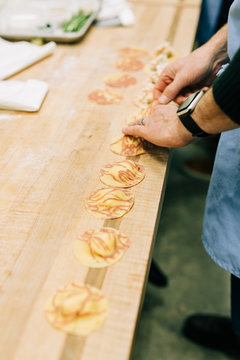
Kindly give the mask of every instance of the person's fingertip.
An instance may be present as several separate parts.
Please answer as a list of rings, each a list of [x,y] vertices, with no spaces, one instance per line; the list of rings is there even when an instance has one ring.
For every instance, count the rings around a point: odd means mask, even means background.
[[[126,135],[135,136],[141,136],[142,132],[143,129],[141,129],[145,127],[141,125],[136,125],[132,126],[125,128],[127,130],[122,132]]]
[[[169,101],[168,97],[164,95],[161,95],[159,99],[158,98],[159,103],[164,105],[168,103]]]
[[[122,128],[122,133],[125,135],[130,135],[134,136],[135,128],[135,126],[130,126]]]

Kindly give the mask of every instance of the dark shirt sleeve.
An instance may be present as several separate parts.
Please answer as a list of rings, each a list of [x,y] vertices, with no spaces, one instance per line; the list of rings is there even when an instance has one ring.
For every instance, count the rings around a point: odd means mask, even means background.
[[[233,121],[240,125],[240,49],[239,49],[232,60],[229,65],[220,77],[215,80],[213,84],[213,95],[215,100],[217,104],[226,115]]]

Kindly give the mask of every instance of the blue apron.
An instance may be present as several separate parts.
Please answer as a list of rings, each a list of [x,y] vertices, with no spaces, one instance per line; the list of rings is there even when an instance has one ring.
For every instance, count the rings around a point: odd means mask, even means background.
[[[203,228],[203,243],[207,251],[214,261],[220,266],[231,273],[240,278],[240,129],[224,132],[220,138],[213,171],[210,183],[205,210]],[[240,46],[240,0],[235,0],[230,9],[228,24],[228,54],[231,59]]]

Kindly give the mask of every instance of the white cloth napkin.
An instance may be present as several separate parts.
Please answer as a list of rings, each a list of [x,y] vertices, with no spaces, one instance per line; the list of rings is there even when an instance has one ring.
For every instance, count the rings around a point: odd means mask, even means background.
[[[0,80],[5,79],[18,72],[33,64],[43,58],[51,54],[54,50],[56,46],[55,42],[50,42],[47,44],[40,46],[24,41],[16,42],[10,42],[0,38]]]
[[[48,83],[39,80],[31,79],[25,82],[9,80],[5,81],[0,81],[0,109],[15,110],[26,111],[31,112],[38,111],[47,93],[48,89]]]
[[[133,12],[132,12],[130,4],[128,3],[124,0],[102,0],[101,8],[99,13],[97,17],[97,26],[102,27],[115,26],[119,25],[126,26],[130,26],[134,25],[135,21],[135,18]]]

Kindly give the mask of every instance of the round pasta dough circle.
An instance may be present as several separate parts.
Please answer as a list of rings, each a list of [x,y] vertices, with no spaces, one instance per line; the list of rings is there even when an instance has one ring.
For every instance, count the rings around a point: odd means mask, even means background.
[[[126,88],[132,85],[135,85],[137,81],[136,78],[128,74],[122,73],[112,73],[114,74],[110,74],[104,78],[104,81],[106,85],[117,88]]]
[[[141,138],[137,137],[134,137],[130,135],[122,135],[113,139],[110,145],[110,150],[114,153],[118,155],[127,156],[135,156],[146,153],[146,151],[143,146],[143,142]]]
[[[134,58],[139,58],[144,57],[148,55],[148,52],[146,50],[134,47],[126,47],[119,50],[119,56],[123,57]]]
[[[123,95],[119,92],[114,89],[103,89],[99,90],[96,90],[92,92],[88,95],[88,100],[91,102],[101,105],[106,105],[119,104],[122,99],[123,99]]]
[[[115,64],[116,68],[122,71],[138,71],[143,69],[144,67],[144,63],[138,59],[134,58],[121,58],[123,59],[119,59]]]
[[[115,162],[111,164],[107,164],[100,169],[100,181],[107,186],[113,187],[126,188],[134,186],[141,182],[145,178],[144,167],[141,165],[136,163],[131,160],[122,160],[124,161]]]
[[[45,315],[48,322],[57,329],[69,334],[86,336],[103,323],[107,315],[108,307],[108,301],[102,294],[99,289],[89,285],[71,283],[56,291],[48,300],[45,309]]]
[[[76,241],[74,245],[74,254],[80,263],[86,266],[96,268],[100,268],[109,266],[115,263],[121,259],[127,249],[129,248],[130,242],[126,235],[112,228],[106,227],[87,231],[80,236]]]
[[[105,188],[101,188],[91,193],[89,197],[85,201],[85,205],[88,212],[93,216],[99,219],[113,219],[121,217],[127,213],[130,210],[134,203],[134,196],[132,192],[127,189]]]

